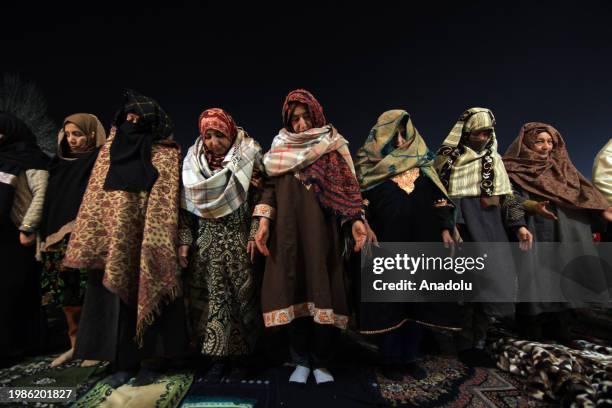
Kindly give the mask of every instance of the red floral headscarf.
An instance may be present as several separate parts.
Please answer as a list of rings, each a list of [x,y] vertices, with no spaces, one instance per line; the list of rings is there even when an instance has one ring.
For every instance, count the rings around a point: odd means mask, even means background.
[[[291,121],[291,115],[295,107],[295,103],[301,103],[307,106],[311,118],[313,123],[313,127],[317,128],[325,126],[327,122],[323,112],[323,108],[318,101],[309,91],[302,89],[297,89],[290,92],[285,99],[282,112],[283,118],[283,123],[286,129],[293,132],[290,121]]]
[[[204,137],[206,131],[212,129],[220,132],[230,139],[232,145],[238,134],[237,127],[231,115],[222,109],[218,108],[212,108],[204,111],[200,114],[199,121],[199,128],[201,137]],[[205,152],[208,165],[213,169],[221,168],[225,155],[219,155],[214,153],[206,148],[206,145],[204,145]]]

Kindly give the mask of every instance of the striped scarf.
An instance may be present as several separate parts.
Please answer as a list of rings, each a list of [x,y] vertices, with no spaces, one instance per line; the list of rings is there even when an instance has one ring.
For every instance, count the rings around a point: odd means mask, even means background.
[[[464,112],[454,126],[438,151],[435,161],[435,166],[440,178],[447,189],[450,197],[490,197],[511,194],[512,188],[501,157],[497,151],[497,142],[494,130],[495,120],[491,111],[485,108],[471,108]],[[484,148],[477,152],[464,143],[469,134],[481,130],[491,130],[492,133]]]
[[[194,145],[190,147],[184,160],[182,174],[184,187],[181,196],[181,208],[186,210],[202,218],[219,218],[227,215],[238,209],[247,199],[248,191],[253,173],[261,169],[261,149],[257,142],[253,139],[243,130],[239,129],[236,139],[224,159],[220,170],[211,169],[204,153],[205,149],[203,139],[199,137]]]
[[[353,162],[348,147],[348,141],[341,135],[337,131],[332,125],[327,125],[320,128],[313,128],[298,134],[289,132],[287,129],[281,129],[278,135],[274,139],[270,151],[265,154],[263,160],[264,166],[267,174],[272,177],[298,171],[310,165],[327,153],[337,150],[343,157],[350,168],[353,174],[355,174]]]
[[[348,147],[348,141],[331,125],[327,125],[320,128],[313,128],[300,134],[292,133],[285,129],[281,129],[280,133],[274,138],[270,151],[264,155],[263,163],[267,174],[272,177],[297,172],[301,181],[308,186],[313,186],[321,207],[329,209],[338,214],[352,218],[360,215],[362,199],[358,183],[355,176],[355,168]]]

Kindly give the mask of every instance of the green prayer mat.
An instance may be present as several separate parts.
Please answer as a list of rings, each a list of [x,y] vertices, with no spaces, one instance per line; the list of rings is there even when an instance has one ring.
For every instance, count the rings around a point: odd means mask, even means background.
[[[90,367],[80,367],[82,360],[74,360],[68,363],[63,364],[55,368],[51,368],[50,365],[56,355],[49,356],[39,356],[27,359],[23,362],[8,368],[0,370],[0,386],[7,387],[58,387],[75,388],[77,398],[83,395],[107,374],[107,365],[103,364]],[[44,406],[50,408],[65,406],[65,403],[48,403]]]
[[[132,380],[116,389],[114,389],[103,380],[101,381],[85,395],[76,402],[72,407],[77,408],[102,407],[109,408],[146,408],[150,407],[163,408],[177,408],[191,386],[194,376],[193,372],[174,372],[162,376],[153,383],[145,386],[137,387],[130,385]]]
[[[226,397],[196,397],[194,398],[190,398],[181,405],[181,408],[253,408],[257,404],[257,400],[249,399]]]

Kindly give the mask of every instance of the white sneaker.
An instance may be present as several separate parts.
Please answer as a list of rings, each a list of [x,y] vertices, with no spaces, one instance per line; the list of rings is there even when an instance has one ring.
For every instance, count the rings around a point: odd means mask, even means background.
[[[309,375],[311,370],[307,367],[301,365],[297,365],[294,370],[289,379],[289,382],[302,384],[306,384]]]
[[[330,371],[326,368],[318,368],[313,371],[313,374],[315,378],[316,383],[319,384],[334,382],[334,378],[331,374]]]

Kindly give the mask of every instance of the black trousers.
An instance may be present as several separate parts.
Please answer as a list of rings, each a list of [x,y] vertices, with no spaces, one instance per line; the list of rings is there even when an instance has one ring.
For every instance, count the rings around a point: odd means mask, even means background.
[[[75,353],[76,358],[106,361],[112,362],[115,370],[120,371],[137,370],[140,366],[150,366],[155,369],[161,358],[176,356],[184,353],[187,347],[186,320],[183,299],[179,298],[172,302],[162,307],[161,312],[155,319],[152,325],[147,328],[144,334],[142,347],[139,347],[134,338],[136,334],[136,307],[126,304],[116,295],[106,289],[102,283],[103,271],[95,270],[89,272],[89,280],[78,331]]]
[[[420,358],[421,343],[424,333],[424,329],[419,324],[408,322],[396,329],[388,332],[376,335],[376,342],[379,348],[381,363],[386,365],[403,364],[414,362]]]
[[[457,351],[460,351],[477,347],[480,343],[486,339],[487,331],[489,327],[489,319],[486,310],[486,304],[482,303],[467,303],[460,307],[460,311],[462,316],[462,328],[461,332],[457,333],[455,337],[455,343]]]
[[[28,354],[35,354],[41,351],[43,343],[42,339],[44,324],[42,316],[40,285],[41,264],[35,260],[35,246],[25,247],[19,243],[19,230],[11,223],[3,223],[0,227],[0,258],[2,262],[0,278],[0,360],[10,359]]]
[[[338,329],[331,325],[315,323],[311,317],[302,317],[295,320],[288,326],[290,347],[290,352],[292,360],[295,364],[313,368],[314,369],[328,367],[333,354],[333,350]]]

